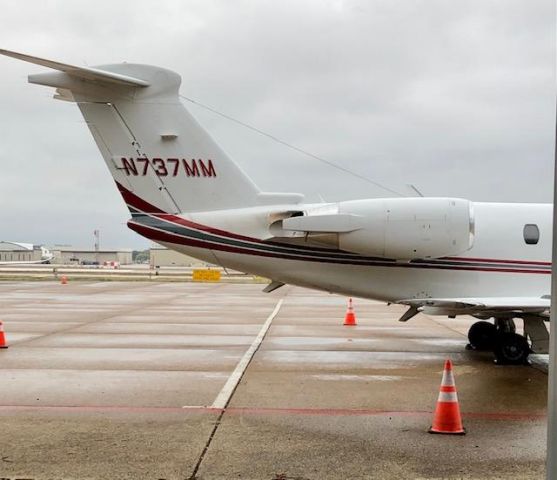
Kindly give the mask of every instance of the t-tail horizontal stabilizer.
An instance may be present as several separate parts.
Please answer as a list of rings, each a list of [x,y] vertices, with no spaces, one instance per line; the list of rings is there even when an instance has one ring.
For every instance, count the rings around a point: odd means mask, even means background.
[[[131,87],[146,87],[151,84],[144,80],[125,75],[96,68],[85,67],[81,67],[41,58],[4,49],[0,49],[0,54],[60,71],[78,78],[91,81],[106,82]],[[42,83],[33,81],[41,76],[29,75],[29,83]]]

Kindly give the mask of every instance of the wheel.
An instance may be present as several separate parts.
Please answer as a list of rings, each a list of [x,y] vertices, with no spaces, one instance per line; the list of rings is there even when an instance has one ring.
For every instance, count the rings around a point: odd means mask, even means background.
[[[468,335],[469,343],[474,349],[481,350],[492,350],[496,344],[497,331],[496,327],[492,323],[485,321],[480,321],[473,324],[469,330]]]
[[[526,363],[530,352],[530,348],[526,338],[524,336],[514,333],[501,333],[497,336],[497,340],[494,351],[496,357],[497,363],[518,365]]]

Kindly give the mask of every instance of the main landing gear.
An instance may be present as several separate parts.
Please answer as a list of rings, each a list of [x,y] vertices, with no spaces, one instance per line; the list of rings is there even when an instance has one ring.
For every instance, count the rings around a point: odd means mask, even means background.
[[[468,336],[469,344],[473,349],[480,350],[493,350],[496,342],[497,333],[497,329],[495,325],[487,321],[480,321],[473,324],[468,331]]]
[[[542,318],[537,317],[524,317],[524,324],[525,336],[517,334],[513,318],[496,318],[494,324],[487,321],[480,321],[473,324],[469,330],[468,335],[470,348],[477,350],[490,350],[494,352],[498,364],[518,365],[527,364],[529,354],[533,351],[537,353],[546,353],[548,338],[548,333]],[[533,342],[531,347],[527,337]]]

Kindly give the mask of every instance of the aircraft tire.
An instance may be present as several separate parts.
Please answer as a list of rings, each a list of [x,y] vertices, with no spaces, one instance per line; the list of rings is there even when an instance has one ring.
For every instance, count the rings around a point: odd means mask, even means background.
[[[477,350],[492,350],[495,348],[497,337],[497,330],[494,324],[487,321],[480,321],[473,324],[468,331],[468,339],[471,346]]]
[[[494,351],[496,358],[497,364],[518,365],[522,365],[527,363],[527,360],[530,353],[530,348],[527,340],[524,336],[514,333],[501,333],[497,336],[497,340]]]

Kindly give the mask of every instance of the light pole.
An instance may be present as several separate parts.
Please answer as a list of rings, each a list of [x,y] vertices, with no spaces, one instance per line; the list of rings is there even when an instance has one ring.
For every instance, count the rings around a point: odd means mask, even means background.
[[[96,229],[94,230],[95,244],[94,242],[95,255],[95,260],[98,266],[99,264],[99,260],[100,240],[100,230]]]

